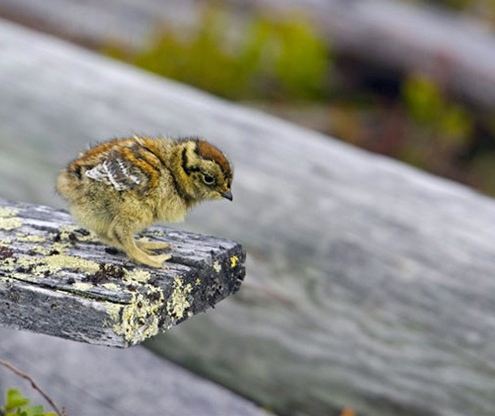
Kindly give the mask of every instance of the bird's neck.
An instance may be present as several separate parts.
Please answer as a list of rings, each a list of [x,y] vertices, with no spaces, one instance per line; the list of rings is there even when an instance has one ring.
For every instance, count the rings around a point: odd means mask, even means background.
[[[174,185],[178,194],[186,203],[189,207],[198,202],[194,197],[194,190],[192,186],[191,180],[187,172],[187,154],[190,148],[194,145],[192,142],[184,141],[178,141],[180,142],[175,142],[170,146],[168,159],[169,163],[169,169],[172,175],[174,181]]]

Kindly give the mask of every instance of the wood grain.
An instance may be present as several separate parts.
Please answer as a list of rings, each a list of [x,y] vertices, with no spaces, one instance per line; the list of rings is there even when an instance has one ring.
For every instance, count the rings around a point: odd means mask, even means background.
[[[186,322],[153,342],[152,349],[285,415],[337,414],[343,406],[354,408],[358,414],[377,416],[492,416],[495,411],[495,278],[495,201],[458,184],[437,178],[384,157],[373,155],[319,134],[221,100],[106,59],[63,42],[4,22],[0,23],[0,196],[54,205],[61,204],[52,191],[57,170],[90,142],[133,132],[153,134],[203,135],[228,153],[234,163],[234,203],[209,203],[195,209],[185,225],[196,230],[241,241],[248,251],[248,277],[240,293],[224,301],[215,310]]]
[[[33,331],[88,343],[122,347],[136,344],[211,307],[224,298],[238,290],[245,273],[243,264],[245,255],[240,245],[227,240],[162,228],[153,228],[143,235],[149,239],[170,242],[172,258],[163,269],[151,269],[134,264],[122,253],[101,244],[85,230],[72,223],[67,213],[42,206],[6,202],[0,199],[0,325]]]
[[[269,416],[269,414],[248,401],[209,381],[201,378],[180,367],[158,357],[140,346],[124,350],[68,341],[58,338],[0,328],[0,357],[4,358],[30,374],[41,387],[56,401],[57,405],[65,407],[69,416],[93,416],[97,415],[114,416],[199,416]],[[34,392],[29,384],[0,367],[0,392],[4,392],[9,388],[16,387],[32,399],[32,403],[42,403],[42,399]]]

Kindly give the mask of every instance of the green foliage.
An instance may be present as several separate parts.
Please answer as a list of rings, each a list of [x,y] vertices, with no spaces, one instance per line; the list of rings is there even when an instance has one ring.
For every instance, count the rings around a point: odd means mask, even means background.
[[[495,144],[495,126],[480,134],[480,114],[466,106],[449,98],[436,81],[423,75],[413,74],[403,80],[401,94],[397,97],[383,99],[379,89],[367,88],[359,77],[366,77],[368,68],[364,65],[356,71],[347,71],[349,63],[346,58],[331,54],[327,41],[319,37],[309,21],[301,14],[289,14],[282,17],[255,16],[246,22],[244,14],[241,21],[225,8],[205,8],[194,30],[175,30],[171,27],[162,28],[144,50],[132,52],[118,46],[107,50],[108,54],[163,76],[183,82],[226,98],[249,101],[256,105],[301,124],[332,134],[354,144],[407,162],[435,173],[476,185],[488,192],[495,192],[495,169],[491,169]],[[484,3],[484,0],[436,0],[437,4],[461,7]],[[487,0],[485,10],[495,17],[495,1]],[[330,76],[340,80],[339,85],[330,85]]]
[[[437,0],[436,2],[443,6],[445,6],[452,9],[459,10],[463,10],[467,8],[472,5],[473,5],[473,1],[471,0]]]
[[[112,56],[129,62],[160,75],[190,84],[223,97],[234,99],[275,99],[296,100],[320,98],[326,94],[327,86],[327,79],[330,69],[329,52],[326,43],[319,38],[309,22],[301,16],[293,15],[284,19],[276,20],[265,17],[257,17],[248,22],[244,30],[240,30],[241,36],[235,42],[224,34],[229,32],[227,12],[209,7],[203,14],[195,33],[186,36],[170,29],[162,30],[145,50],[130,54],[116,46],[105,51]]]
[[[412,75],[404,82],[403,91],[403,100],[410,117],[440,140],[444,141],[446,145],[451,145],[455,146],[464,144],[472,132],[473,128],[473,120],[469,113],[461,105],[447,101],[438,86],[430,79],[423,75]]]
[[[291,99],[311,99],[320,98],[325,95],[325,91],[328,87],[326,83],[326,78],[329,72],[329,56],[327,44],[321,39],[317,37],[311,26],[303,17],[295,15],[293,17],[279,22],[267,19],[259,19],[253,23],[248,39],[257,39],[256,48],[250,47],[263,57],[259,62],[265,79],[271,79],[273,84],[277,86],[278,93],[284,97]]]
[[[45,412],[42,406],[29,406],[30,400],[24,396],[19,390],[15,389],[9,389],[6,394],[5,402],[4,406],[0,407],[0,415],[5,416],[56,416],[56,414],[51,412]]]

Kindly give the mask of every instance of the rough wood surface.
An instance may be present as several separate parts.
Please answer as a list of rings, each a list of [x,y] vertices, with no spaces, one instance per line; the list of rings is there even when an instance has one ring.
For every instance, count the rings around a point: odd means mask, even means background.
[[[436,77],[442,86],[485,108],[491,109],[495,108],[495,34],[475,20],[426,7],[421,7],[394,0],[224,0],[242,11],[247,9],[270,10],[283,13],[295,9],[312,16],[321,29],[330,39],[332,47],[347,55],[406,72],[422,71]],[[77,0],[0,0],[0,15],[97,48],[111,39],[135,47],[141,47],[160,25],[190,25],[194,23],[204,2],[200,0],[107,0],[103,3],[98,0],[89,0],[82,2]]]
[[[24,329],[88,343],[122,347],[136,344],[213,306],[228,295],[237,291],[244,276],[244,254],[240,245],[227,240],[163,228],[153,228],[144,234],[148,239],[170,242],[172,258],[163,269],[154,269],[138,266],[127,259],[123,253],[107,248],[85,230],[74,225],[67,213],[42,206],[7,202],[0,199],[0,325]]]
[[[198,377],[187,371],[156,356],[142,347],[123,350],[104,348],[87,344],[67,342],[61,339],[0,328],[0,357],[11,362],[31,375],[40,386],[61,406],[65,406],[69,416],[242,416],[267,416],[270,414],[223,388]],[[42,399],[32,390],[30,385],[0,367],[0,391],[3,396],[7,388],[18,387],[36,403],[42,403]]]
[[[248,252],[248,278],[240,293],[225,300],[214,311],[195,317],[152,342],[154,350],[285,415],[337,415],[343,406],[351,406],[360,414],[371,416],[492,416],[495,412],[495,278],[495,201],[459,185],[429,175],[391,160],[365,152],[266,115],[231,104],[103,58],[60,41],[5,23],[0,26],[0,195],[42,203],[61,204],[53,196],[53,182],[59,168],[89,142],[134,131],[155,134],[202,134],[227,151],[235,164],[234,204],[203,204],[186,221],[193,229],[242,241]]]

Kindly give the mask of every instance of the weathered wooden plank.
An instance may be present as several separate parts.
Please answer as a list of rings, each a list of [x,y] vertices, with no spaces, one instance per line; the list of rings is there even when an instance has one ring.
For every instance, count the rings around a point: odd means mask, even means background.
[[[94,416],[98,415],[113,416],[197,416],[222,416],[226,415],[245,416],[268,416],[269,413],[258,408],[253,404],[221,387],[199,377],[157,356],[140,346],[125,350],[105,348],[81,343],[69,342],[57,338],[0,328],[0,357],[9,361],[30,374],[58,405],[65,407],[69,416]],[[0,367],[0,393],[11,387],[18,387],[37,403],[42,403],[41,399],[28,385]]]
[[[464,187],[421,172],[394,161],[349,147],[332,139],[153,76],[7,23],[0,23],[0,194],[11,198],[32,200],[39,203],[62,204],[53,197],[53,183],[59,168],[90,141],[136,132],[179,135],[201,134],[227,151],[235,165],[234,204],[206,204],[193,211],[187,222],[194,229],[242,241],[248,250],[249,280],[240,293],[220,303],[218,309],[190,320],[152,342],[154,350],[283,414],[292,415],[337,414],[344,404],[370,416],[492,416],[495,410],[495,297],[495,201]]]
[[[153,269],[135,265],[122,253],[101,244],[85,230],[72,223],[67,213],[42,206],[6,202],[0,199],[0,324],[89,343],[123,347],[136,344],[214,305],[227,296],[237,291],[244,276],[244,253],[240,245],[227,240],[163,228],[153,228],[145,234],[148,238],[169,242],[172,246],[172,258],[163,269]]]
[[[286,13],[290,10],[298,10],[310,16],[330,40],[332,46],[340,52],[396,70],[408,72],[422,71],[437,77],[443,87],[454,92],[491,111],[495,104],[495,34],[475,20],[434,9],[391,0],[356,0],[350,1],[330,0],[227,0],[224,2],[242,11],[246,9]],[[112,40],[134,47],[142,47],[160,24],[193,25],[204,2],[198,0],[134,0],[128,1],[108,0],[103,3],[97,0],[81,2],[77,0],[0,0],[0,15],[81,43],[95,47]]]

